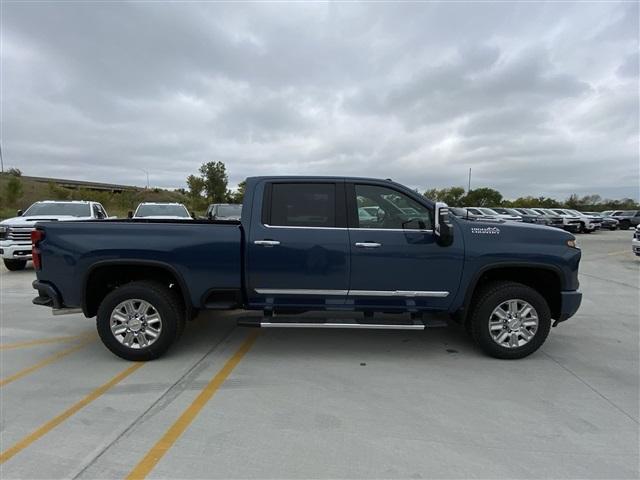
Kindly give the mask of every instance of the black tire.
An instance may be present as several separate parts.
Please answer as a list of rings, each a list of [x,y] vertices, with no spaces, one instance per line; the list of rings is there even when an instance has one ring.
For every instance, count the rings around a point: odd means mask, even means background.
[[[24,270],[26,266],[27,262],[26,260],[3,259],[5,267],[10,271],[15,271]]]
[[[111,352],[124,359],[132,361],[146,361],[156,359],[166,352],[179,337],[184,329],[185,319],[185,310],[183,302],[177,292],[158,282],[152,281],[134,281],[115,289],[105,296],[98,309],[96,324],[99,336],[104,344]],[[111,331],[111,316],[114,309],[123,302],[131,299],[139,299],[149,303],[161,318],[161,328],[158,336],[153,343],[145,347],[133,348],[121,343]]]
[[[620,230],[628,230],[630,227],[630,222],[626,220],[624,220],[620,222],[619,225]]]
[[[499,281],[488,284],[479,291],[474,299],[469,321],[472,338],[485,353],[495,358],[506,359],[519,359],[527,356],[536,351],[545,342],[551,327],[551,315],[549,307],[546,301],[539,292],[528,286],[514,282]],[[535,309],[538,319],[538,327],[532,339],[522,346],[510,348],[499,345],[491,336],[489,328],[492,312],[504,302],[513,299],[525,300]]]

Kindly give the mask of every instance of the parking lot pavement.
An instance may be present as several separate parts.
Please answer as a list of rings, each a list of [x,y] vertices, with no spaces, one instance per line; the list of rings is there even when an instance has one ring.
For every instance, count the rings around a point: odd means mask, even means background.
[[[250,330],[236,327],[234,315],[204,314],[188,326],[180,342],[162,359],[145,364],[126,363],[109,353],[96,339],[93,322],[78,315],[52,317],[47,309],[31,305],[33,270],[1,273],[0,396],[2,407],[0,478],[122,478],[128,475],[155,478],[434,478],[638,478],[640,259],[630,252],[631,231],[582,235],[581,288],[585,296],[579,314],[552,331],[542,350],[518,362],[485,358],[457,328],[435,329],[422,332],[314,330]]]

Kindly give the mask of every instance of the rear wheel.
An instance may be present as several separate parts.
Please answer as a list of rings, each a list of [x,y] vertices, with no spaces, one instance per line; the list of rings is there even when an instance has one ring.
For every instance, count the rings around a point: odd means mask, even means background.
[[[7,269],[11,271],[17,271],[25,269],[27,262],[26,260],[25,260],[24,260],[2,259],[4,260],[4,264]]]
[[[627,220],[622,220],[624,221],[620,221],[619,226],[620,229],[623,230],[628,230],[630,227],[630,222]]]
[[[503,281],[489,284],[479,292],[474,302],[470,320],[470,327],[472,338],[485,353],[496,358],[507,359],[517,359],[525,357],[537,350],[544,342],[550,330],[551,324],[551,315],[547,303],[542,295],[530,287],[514,282]]]
[[[99,306],[96,320],[98,333],[105,346],[115,354],[127,360],[138,361],[152,360],[164,354],[181,334],[185,324],[185,314],[181,299],[175,291],[160,283],[151,281],[137,281],[129,283],[114,290],[107,295]]]

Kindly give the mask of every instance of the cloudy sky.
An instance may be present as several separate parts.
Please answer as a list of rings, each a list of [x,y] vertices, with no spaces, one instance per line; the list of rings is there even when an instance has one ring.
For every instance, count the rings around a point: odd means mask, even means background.
[[[147,169],[153,186],[184,187],[184,178],[205,161],[224,160],[233,186],[248,175],[309,174],[388,177],[419,189],[466,184],[468,168],[473,168],[473,186],[493,186],[509,197],[547,194],[562,198],[573,192],[639,197],[639,102],[638,98],[639,12],[637,3],[387,3],[238,4],[141,2],[137,3],[1,2],[1,141],[5,165],[18,167],[26,174],[143,185]]]

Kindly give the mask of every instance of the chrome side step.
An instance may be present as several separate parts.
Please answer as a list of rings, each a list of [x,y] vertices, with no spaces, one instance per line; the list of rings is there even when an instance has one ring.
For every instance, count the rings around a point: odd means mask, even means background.
[[[340,329],[371,329],[394,330],[425,330],[425,325],[421,323],[405,324],[390,324],[356,323],[342,323],[324,322],[320,323],[302,322],[273,322],[261,321],[256,324],[262,328],[317,328]],[[248,326],[245,322],[243,324]]]

